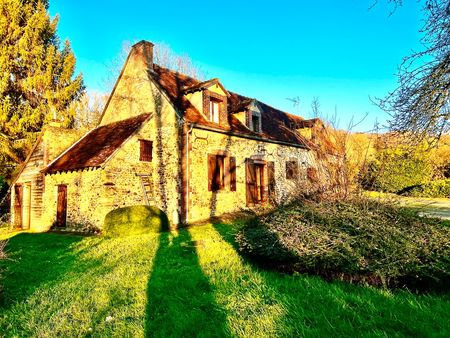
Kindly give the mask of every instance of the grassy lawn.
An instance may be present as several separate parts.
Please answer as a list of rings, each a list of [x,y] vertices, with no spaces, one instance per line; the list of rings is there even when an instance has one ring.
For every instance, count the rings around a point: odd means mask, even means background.
[[[406,291],[389,291],[337,282],[329,283],[319,278],[300,275],[287,275],[261,269],[243,259],[235,250],[233,238],[240,225],[209,224],[171,233],[151,234],[118,238],[84,237],[71,235],[18,233],[10,234],[8,249],[10,259],[0,263],[4,278],[4,287],[0,300],[0,336],[36,336],[40,337],[105,336],[129,337],[140,336],[240,336],[250,337],[275,336],[450,336],[448,317],[450,310],[450,298],[448,294],[432,295],[416,295]]]
[[[374,198],[378,198],[383,199],[392,200],[396,201],[402,205],[413,208],[418,210],[424,214],[434,217],[438,217],[446,220],[450,220],[450,199],[446,198],[424,198],[412,197],[400,196],[395,194],[375,192],[376,191],[367,192],[367,196]]]

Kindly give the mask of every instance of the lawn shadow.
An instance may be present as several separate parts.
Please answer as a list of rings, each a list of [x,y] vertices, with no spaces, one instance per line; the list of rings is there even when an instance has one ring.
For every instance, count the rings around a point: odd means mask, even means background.
[[[170,336],[178,336],[183,337],[188,336],[213,336],[218,337],[229,336],[229,331],[226,325],[226,312],[215,302],[214,291],[208,279],[204,274],[200,266],[196,249],[204,243],[193,241],[187,229],[181,229],[177,232],[161,232],[159,247],[154,260],[153,269],[150,273],[147,291],[147,302],[145,326],[145,333],[147,337],[156,335],[165,337]]]
[[[337,281],[325,281],[321,277],[298,274],[288,274],[265,268],[257,263],[252,259],[240,253],[235,239],[236,231],[236,225],[217,221],[212,222],[213,227],[223,240],[234,248],[244,264],[248,264],[252,272],[262,279],[264,285],[257,288],[263,288],[274,297],[273,302],[279,303],[283,308],[285,313],[278,321],[278,327],[282,336],[295,336],[346,335],[367,332],[371,332],[376,335],[396,335],[400,332],[407,335],[416,336],[426,336],[433,332],[443,332],[450,329],[438,318],[445,318],[445,308],[440,304],[449,300],[449,295],[422,295],[414,294],[404,290],[391,291]]]
[[[26,300],[40,285],[55,281],[62,277],[73,268],[78,256],[69,248],[82,240],[83,236],[70,236],[47,233],[32,234],[30,233],[22,233],[14,236],[9,239],[6,247],[7,260],[0,261],[0,271],[2,271],[3,277],[2,281],[3,289],[0,295],[0,309],[6,309],[14,303]]]

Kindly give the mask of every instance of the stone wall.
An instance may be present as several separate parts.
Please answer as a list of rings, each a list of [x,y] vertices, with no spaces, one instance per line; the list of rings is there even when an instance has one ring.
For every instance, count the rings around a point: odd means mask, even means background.
[[[156,206],[167,213],[172,222],[176,222],[180,214],[180,196],[179,192],[180,162],[178,145],[179,138],[176,114],[172,107],[161,98],[161,104],[148,122],[122,145],[103,165],[101,169],[82,170],[53,174],[45,176],[46,191],[44,195],[44,200],[46,207],[42,230],[47,229],[56,221],[57,184],[67,184],[67,224],[69,228],[81,229],[90,226],[102,228],[105,216],[110,211],[120,207],[145,204],[144,194],[141,183],[141,174],[149,177],[153,189],[150,198],[150,204]],[[152,161],[147,162],[140,161],[140,140],[148,140],[153,142]]]
[[[16,179],[14,185],[21,185],[23,190],[22,209],[22,216],[23,228],[37,231],[42,227],[41,222],[41,217],[44,209],[43,198],[45,187],[44,175],[40,172],[50,162],[59,155],[78,139],[81,135],[80,131],[62,128],[54,125],[46,125],[43,129],[41,134],[31,154],[22,171]],[[11,189],[11,223],[15,224],[16,217],[14,208],[15,194],[15,188]]]
[[[246,158],[257,158],[266,161],[273,161],[275,166],[275,180],[276,202],[283,202],[288,200],[297,193],[307,189],[307,179],[306,172],[308,167],[314,166],[314,157],[308,150],[283,145],[231,136],[220,133],[194,128],[190,136],[189,165],[189,221],[192,222],[205,219],[225,213],[236,212],[247,208],[246,203],[246,173],[245,162]],[[236,158],[236,191],[231,191],[227,188],[216,192],[208,191],[208,171],[207,154],[223,153]],[[299,170],[299,175],[297,180],[286,179],[286,161],[298,160]],[[263,175],[267,178],[267,166]]]

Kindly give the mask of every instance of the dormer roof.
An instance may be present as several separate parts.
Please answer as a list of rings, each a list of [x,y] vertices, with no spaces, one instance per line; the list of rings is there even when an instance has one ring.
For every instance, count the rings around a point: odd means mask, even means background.
[[[183,89],[185,94],[207,89],[214,85],[218,85],[228,98],[230,95],[223,85],[220,82],[218,78],[214,78],[209,80],[201,82],[198,83],[193,85],[187,86]]]

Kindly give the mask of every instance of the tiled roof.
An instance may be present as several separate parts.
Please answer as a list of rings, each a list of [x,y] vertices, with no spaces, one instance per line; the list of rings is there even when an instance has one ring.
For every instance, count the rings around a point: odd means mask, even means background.
[[[151,114],[143,114],[138,116],[99,127],[92,130],[61,155],[44,170],[45,173],[54,173],[60,171],[67,171],[95,167],[100,167],[113,153],[117,149],[135,132],[142,126],[144,122],[148,120]]]
[[[201,82],[193,78],[159,66],[154,64],[153,79],[157,82],[180,112],[184,113],[184,117],[190,122],[199,125],[246,136],[250,136],[293,144],[308,147],[313,147],[311,143],[292,129],[296,124],[303,120],[301,117],[286,113],[272,107],[259,101],[231,92],[229,92],[228,103],[228,118],[229,126],[224,126],[208,121],[203,114],[198,111],[189,101],[185,96],[186,90],[200,89],[206,84],[215,79],[209,81]],[[235,113],[245,110],[252,101],[256,101],[261,110],[262,122],[262,133],[257,133],[253,132],[234,116]]]

